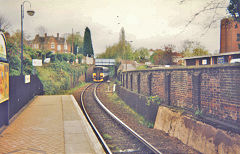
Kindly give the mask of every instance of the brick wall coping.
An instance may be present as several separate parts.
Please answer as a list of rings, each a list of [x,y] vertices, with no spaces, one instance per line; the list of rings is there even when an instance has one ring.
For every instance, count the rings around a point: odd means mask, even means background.
[[[237,67],[235,68],[240,67],[240,63],[236,63],[234,64],[230,64],[214,65],[209,65],[193,66],[181,66],[165,67],[161,68],[147,69],[138,70],[122,71],[125,72],[144,72],[153,71],[157,71],[170,70],[168,71],[177,70],[200,70],[206,68],[212,69],[219,68],[227,68],[232,67],[230,68]]]

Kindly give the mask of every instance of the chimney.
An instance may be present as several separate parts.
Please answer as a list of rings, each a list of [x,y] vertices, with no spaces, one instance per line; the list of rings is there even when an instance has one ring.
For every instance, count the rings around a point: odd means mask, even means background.
[[[59,39],[59,33],[57,33],[57,39]]]
[[[45,39],[47,37],[47,33],[45,33]]]

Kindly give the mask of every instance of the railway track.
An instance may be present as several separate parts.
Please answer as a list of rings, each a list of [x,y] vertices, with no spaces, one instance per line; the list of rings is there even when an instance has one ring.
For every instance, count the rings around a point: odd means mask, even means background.
[[[139,154],[154,153],[160,153],[159,151],[146,141],[140,136],[132,130],[108,110],[101,102],[98,98],[96,94],[96,88],[99,84],[93,84],[89,86],[82,92],[81,97],[82,106],[81,107],[91,126],[94,130],[100,141],[105,149],[106,153],[135,153]]]

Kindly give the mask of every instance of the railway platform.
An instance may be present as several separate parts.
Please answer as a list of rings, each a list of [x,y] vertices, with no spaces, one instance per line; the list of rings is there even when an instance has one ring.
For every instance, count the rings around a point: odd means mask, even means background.
[[[105,153],[102,147],[87,121],[84,116],[75,99],[72,95],[55,95],[51,96],[39,96],[34,98],[29,104],[10,124],[0,135],[0,153],[13,154],[25,154],[37,153],[42,154],[55,153],[59,154],[64,153],[68,154],[93,153]]]

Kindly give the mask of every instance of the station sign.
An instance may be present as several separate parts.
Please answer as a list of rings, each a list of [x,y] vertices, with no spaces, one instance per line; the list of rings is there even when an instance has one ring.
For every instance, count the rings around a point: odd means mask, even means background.
[[[0,62],[0,103],[2,103],[8,100],[9,100],[9,64],[5,62],[7,58],[6,53],[7,53],[6,50],[6,42],[4,34],[1,31],[0,34],[0,60],[3,62]]]

